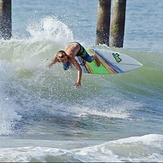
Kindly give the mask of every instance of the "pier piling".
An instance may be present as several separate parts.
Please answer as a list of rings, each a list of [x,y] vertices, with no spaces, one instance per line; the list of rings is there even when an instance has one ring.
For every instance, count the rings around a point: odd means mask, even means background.
[[[126,0],[113,0],[113,11],[112,9],[113,14],[111,24],[111,46],[116,47],[123,47],[124,34],[125,26],[125,21],[126,5]]]
[[[96,38],[96,44],[105,44],[109,46],[109,42],[110,28],[110,20],[111,4],[111,0],[98,0],[98,14],[97,21]]]
[[[0,0],[0,37],[6,40],[11,38],[12,34],[12,19],[11,14],[12,16],[11,12],[12,14],[11,7],[11,0]]]

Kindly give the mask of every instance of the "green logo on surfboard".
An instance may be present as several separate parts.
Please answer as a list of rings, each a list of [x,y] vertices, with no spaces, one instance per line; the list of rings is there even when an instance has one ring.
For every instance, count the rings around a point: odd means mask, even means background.
[[[120,58],[118,53],[112,53],[112,54],[116,61],[118,63],[122,61],[122,59]]]

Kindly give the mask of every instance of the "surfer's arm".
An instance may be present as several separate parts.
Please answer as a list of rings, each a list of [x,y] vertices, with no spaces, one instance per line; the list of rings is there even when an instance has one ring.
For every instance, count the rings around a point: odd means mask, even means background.
[[[76,81],[75,85],[78,89],[81,85],[82,71],[82,70],[79,64],[76,60],[75,58],[71,58],[71,61],[72,63],[78,71],[77,81]]]
[[[56,56],[51,60],[51,61],[48,66],[49,68],[53,66],[52,65],[56,63],[57,61],[58,63],[58,60]]]

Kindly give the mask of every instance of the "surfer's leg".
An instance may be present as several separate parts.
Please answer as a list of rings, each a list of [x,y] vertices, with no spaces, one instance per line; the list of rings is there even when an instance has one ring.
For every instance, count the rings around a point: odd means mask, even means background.
[[[100,62],[97,56],[95,54],[93,57],[93,60],[95,60],[97,66],[99,67],[100,66]]]
[[[91,56],[87,53],[83,58],[82,56],[83,60],[84,60],[88,62],[93,62],[91,61],[95,60],[97,66],[99,67],[100,66],[100,62],[97,56],[93,55],[94,56]]]
[[[93,55],[95,56],[90,56],[82,45],[78,43],[80,47],[80,49],[78,53],[76,54],[79,56],[84,60],[88,62],[93,62],[91,61],[95,60],[97,66],[99,67],[100,66],[100,62],[97,56]]]

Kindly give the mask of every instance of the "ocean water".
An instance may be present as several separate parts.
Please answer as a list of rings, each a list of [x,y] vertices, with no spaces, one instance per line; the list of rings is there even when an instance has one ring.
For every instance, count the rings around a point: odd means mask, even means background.
[[[30,1],[20,0],[14,0],[12,3],[13,38],[7,41],[0,40],[0,116],[0,161],[3,162],[163,162],[163,77],[162,73],[163,65],[163,48],[162,44],[163,32],[163,17],[162,13],[163,7],[163,2],[159,0],[155,0],[154,5],[152,0],[133,0],[127,1],[126,19],[124,48],[110,48],[104,45],[95,46],[95,41],[97,10],[97,1],[55,0],[49,0],[45,1],[41,0]],[[143,64],[143,67],[137,70],[123,74],[106,76],[100,75],[89,75],[83,74],[81,89],[75,89],[73,85],[76,79],[76,71],[64,71],[61,64],[56,64],[50,70],[47,65],[58,50],[64,47],[69,41],[78,41],[87,48],[94,47],[122,52],[136,59]]]

